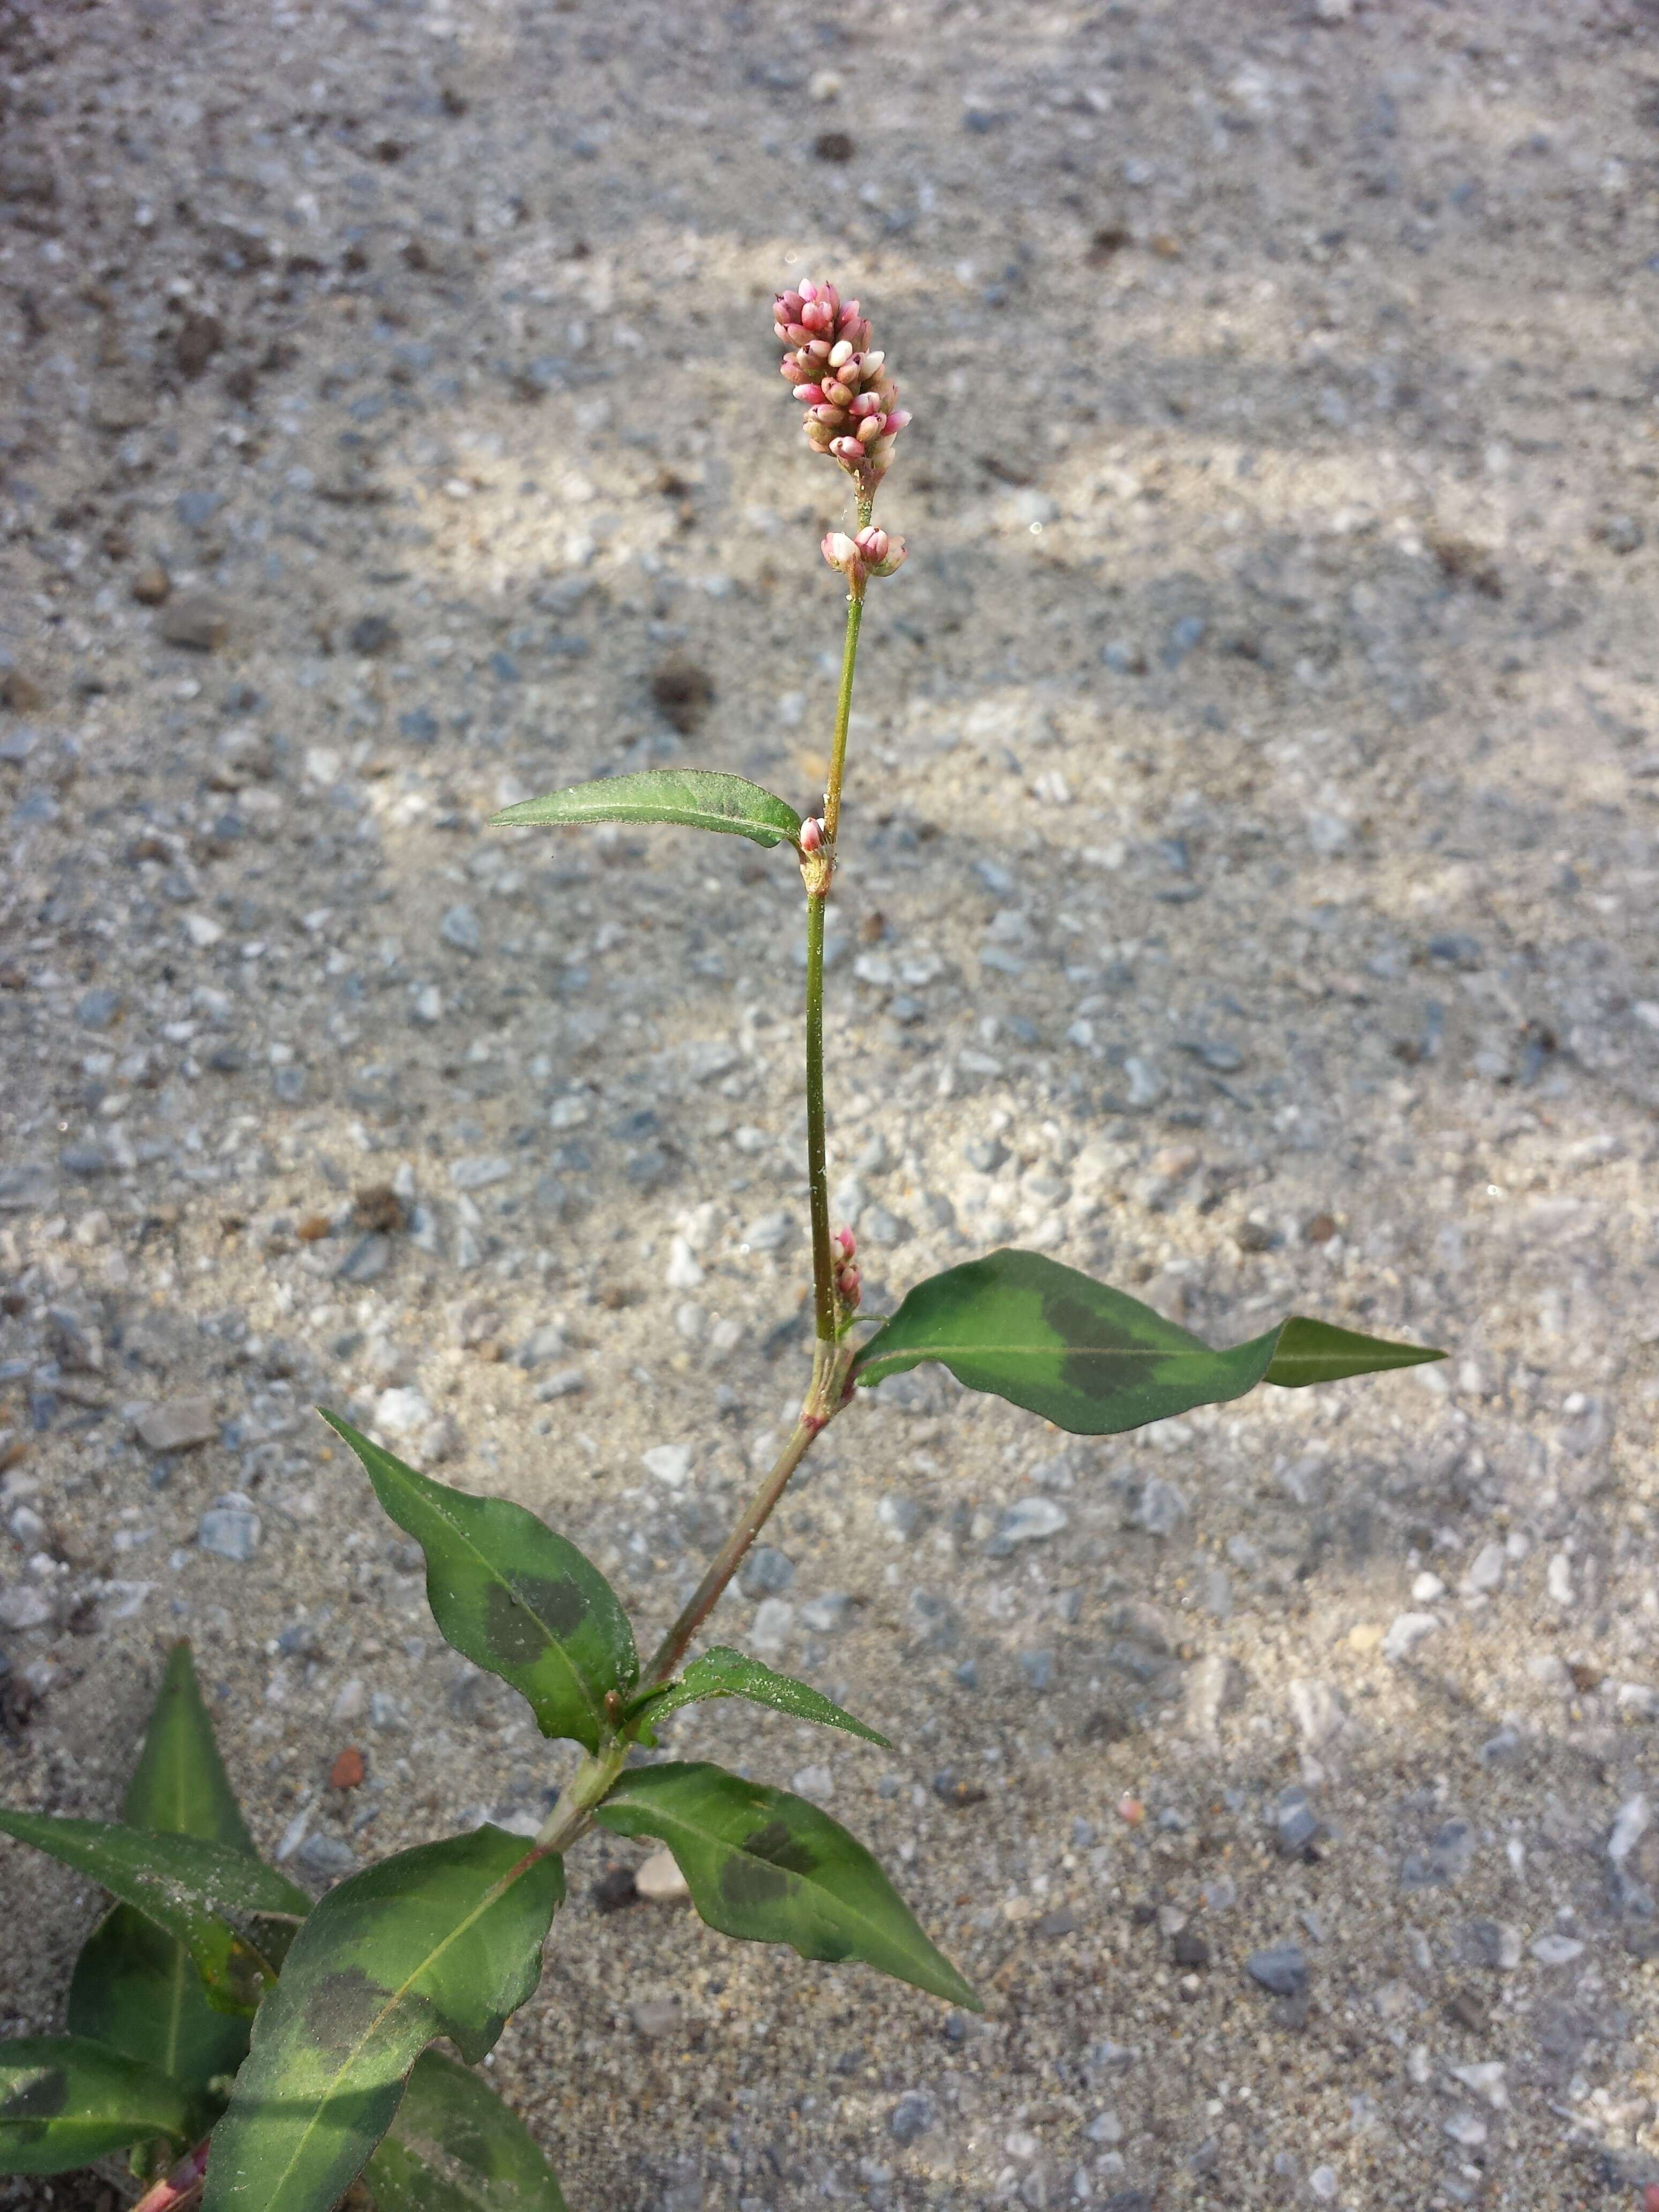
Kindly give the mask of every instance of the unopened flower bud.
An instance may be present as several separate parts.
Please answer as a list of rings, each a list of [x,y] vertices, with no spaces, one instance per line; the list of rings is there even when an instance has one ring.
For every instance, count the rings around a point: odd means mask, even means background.
[[[899,409],[897,387],[887,372],[885,355],[870,345],[871,328],[856,300],[842,303],[834,286],[809,280],[774,297],[775,327],[790,348],[782,371],[807,410],[803,430],[813,451],[827,451],[856,477],[866,507],[891,459],[897,434],[911,420],[908,410]],[[844,429],[849,412],[856,432]]]
[[[809,817],[803,823],[799,848],[804,853],[812,853],[820,849],[823,842],[823,824],[817,817]]]
[[[856,1249],[854,1233],[850,1228],[843,1225],[834,1233],[832,1243],[841,1265],[844,1266],[853,1259]]]
[[[849,1266],[839,1271],[836,1279],[836,1287],[842,1305],[849,1310],[855,1310],[860,1303],[861,1295],[861,1283],[859,1271],[856,1267]]]

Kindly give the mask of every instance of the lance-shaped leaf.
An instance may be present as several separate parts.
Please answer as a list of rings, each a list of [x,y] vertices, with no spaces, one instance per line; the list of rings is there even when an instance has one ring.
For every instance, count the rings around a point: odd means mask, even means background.
[[[278,1984],[258,2010],[249,2056],[212,2140],[204,2212],[331,2212],[386,2130],[416,2060],[435,2036],[448,2036],[470,2063],[482,2058],[538,1980],[542,1944],[563,1891],[562,1863],[556,1854],[537,1857],[524,1840],[489,1826],[403,1852],[347,1879],[320,1901],[295,1940]]]
[[[178,2144],[186,2139],[191,2120],[186,2098],[163,2072],[77,2035],[0,2040],[0,2173],[48,2174],[71,2170],[112,2152],[160,2137]]]
[[[812,1723],[835,1727],[886,1748],[890,1740],[861,1722],[811,1686],[775,1671],[763,1662],[728,1647],[715,1646],[694,1661],[678,1680],[640,1700],[628,1715],[630,1723],[642,1723],[640,1740],[653,1743],[655,1725],[674,1711],[694,1703],[729,1697],[743,1698]]]
[[[364,2168],[362,2177],[377,2212],[567,2212],[558,2183],[526,2126],[476,2074],[430,2050],[417,2060],[391,2129]]]
[[[117,1905],[87,1939],[77,1959],[69,1993],[66,2023],[73,2034],[94,2039],[159,2068],[187,2094],[198,2125],[208,2118],[207,2084],[216,2077],[233,2075],[247,2051],[247,2018],[216,2008],[209,2002],[187,1949],[130,1905]],[[122,1810],[127,1825],[159,1832],[195,1834],[254,1856],[254,1847],[225,1772],[193,1668],[189,1644],[182,1639],[173,1646]]]
[[[740,835],[766,848],[799,841],[803,824],[800,816],[781,799],[747,780],[726,773],[684,769],[653,769],[588,782],[511,806],[490,817],[491,827],[593,823],[605,822],[660,823]]]
[[[185,1945],[212,2003],[226,2010],[252,2011],[275,1964],[265,1946],[240,1931],[266,1917],[283,1923],[303,1917],[313,1904],[307,1893],[240,1850],[201,1837],[156,1834],[114,1824],[0,1808],[0,1831],[38,1847],[97,1883]]]
[[[939,1360],[969,1389],[1001,1396],[1076,1434],[1113,1434],[1182,1413],[1194,1407],[1233,1400],[1263,1382],[1294,1388],[1441,1359],[1438,1350],[1371,1338],[1315,1321],[1293,1316],[1257,1339],[1219,1352],[1136,1300],[1038,1253],[1004,1249],[934,1276],[916,1286],[854,1359],[854,1379],[866,1388],[926,1361]]]
[[[428,1600],[438,1626],[453,1649],[512,1685],[526,1698],[545,1736],[573,1738],[594,1752],[605,1723],[605,1699],[613,1691],[625,1698],[637,1680],[638,1662],[630,1626],[611,1586],[581,1552],[523,1507],[501,1498],[476,1498],[422,1476],[330,1413],[322,1416],[359,1457],[387,1515],[418,1542],[426,1557]]]
[[[685,1877],[697,1910],[708,1923],[738,1938],[791,1944],[804,1958],[860,1960],[958,2005],[980,2009],[971,1987],[926,1936],[872,1855],[837,1823],[806,1800],[739,1778],[710,1763],[667,1763],[625,1772],[594,1817],[618,1834],[653,1836],[668,1845]]]

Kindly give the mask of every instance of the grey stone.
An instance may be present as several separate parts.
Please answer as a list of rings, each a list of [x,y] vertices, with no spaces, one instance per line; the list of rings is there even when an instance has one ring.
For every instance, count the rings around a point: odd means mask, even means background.
[[[934,2106],[932,2100],[925,2092],[909,2091],[902,2095],[889,2112],[888,2130],[900,2144],[908,2145],[929,2130],[934,2124]]]
[[[1262,1988],[1276,1996],[1290,1998],[1302,1995],[1308,1987],[1309,1970],[1305,1954],[1296,1945],[1282,1944],[1262,1948],[1250,1954],[1245,1963],[1247,1973]]]
[[[648,1996],[634,2002],[628,2008],[629,2021],[636,2033],[647,2040],[659,2040],[677,2033],[682,2022],[682,2004],[678,1995],[665,1994]]]
[[[137,1417],[136,1428],[139,1438],[151,1451],[169,1452],[195,1448],[214,1441],[219,1431],[213,1401],[206,1396],[194,1396],[164,1401],[147,1408]]]
[[[313,1874],[330,1881],[337,1881],[356,1872],[358,1863],[356,1854],[344,1838],[320,1832],[308,1835],[296,1854],[301,1864]]]
[[[742,1244],[750,1250],[766,1253],[777,1251],[793,1239],[797,1227],[796,1217],[787,1210],[777,1210],[760,1216],[743,1231]]]
[[[303,1066],[290,1062],[272,1070],[271,1087],[273,1095],[281,1104],[295,1105],[303,1102],[307,1089],[307,1073]]]
[[[986,1546],[987,1556],[995,1559],[1007,1558],[1017,1547],[1042,1540],[1063,1531],[1069,1524],[1069,1515],[1056,1502],[1043,1496],[1023,1498],[1000,1513],[994,1532]]]
[[[1184,1495],[1176,1486],[1156,1475],[1147,1478],[1132,1516],[1133,1524],[1153,1535],[1164,1539],[1175,1534],[1188,1518],[1188,1508]]]
[[[374,1281],[385,1273],[391,1263],[394,1249],[392,1239],[385,1235],[371,1233],[361,1237],[337,1269],[337,1279],[360,1285]]]
[[[1032,1690],[1039,1693],[1046,1692],[1051,1685],[1054,1673],[1054,1656],[1051,1650],[1042,1649],[1022,1651],[1019,1655],[1019,1663],[1021,1670]]]
[[[76,1004],[75,1018],[80,1026],[96,1032],[109,1029],[124,1005],[121,994],[118,990],[102,988],[88,990]]]
[[[449,1165],[449,1178],[453,1188],[463,1192],[470,1192],[489,1187],[508,1179],[514,1173],[514,1163],[501,1156],[469,1156],[455,1159]]]
[[[785,1553],[772,1546],[759,1546],[749,1553],[738,1574],[738,1585],[744,1595],[753,1601],[780,1595],[793,1582],[795,1565]]]
[[[166,642],[179,647],[202,652],[215,652],[228,641],[230,626],[230,611],[226,603],[211,592],[192,592],[171,600],[159,618],[159,634]]]
[[[262,1526],[260,1517],[252,1507],[251,1500],[240,1493],[228,1493],[217,1498],[213,1506],[203,1513],[198,1523],[198,1541],[202,1549],[234,1563],[244,1564],[252,1559],[260,1542]]]
[[[471,907],[459,902],[445,911],[440,924],[440,934],[443,941],[453,949],[470,954],[475,954],[482,948],[482,933],[477,915]]]
[[[854,1600],[845,1592],[825,1593],[803,1604],[799,1609],[799,1616],[803,1625],[811,1632],[822,1634],[833,1632],[846,1626],[854,1608]]]
[[[1297,1785],[1282,1790],[1275,1802],[1273,1816],[1277,1849],[1282,1856],[1299,1857],[1321,1833],[1322,1825],[1309,1801],[1306,1791]]]
[[[45,1626],[52,1620],[52,1607],[46,1593],[33,1585],[19,1583],[0,1588],[0,1626],[16,1633]]]
[[[52,1206],[56,1197],[56,1185],[50,1169],[37,1163],[0,1170],[0,1212],[37,1212]]]
[[[879,1499],[877,1507],[877,1520],[883,1528],[902,1541],[910,1541],[922,1527],[926,1510],[918,1501],[899,1493],[889,1492]]]
[[[74,1143],[63,1148],[59,1154],[59,1165],[64,1172],[89,1179],[100,1176],[107,1171],[110,1164],[109,1156],[103,1146],[92,1140]]]

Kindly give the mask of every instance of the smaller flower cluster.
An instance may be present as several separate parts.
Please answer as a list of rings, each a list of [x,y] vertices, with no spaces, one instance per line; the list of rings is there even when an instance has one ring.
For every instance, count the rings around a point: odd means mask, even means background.
[[[850,1228],[843,1227],[836,1231],[831,1240],[832,1258],[836,1267],[836,1288],[842,1305],[849,1314],[857,1309],[861,1297],[861,1284],[860,1273],[854,1262],[855,1243]]]
[[[828,564],[846,574],[851,596],[861,599],[868,575],[890,576],[905,561],[907,550],[902,536],[892,536],[878,526],[869,524],[852,537],[839,532],[828,532],[821,542],[821,551]]]
[[[805,433],[813,450],[830,454],[872,490],[891,461],[896,434],[912,417],[898,406],[898,389],[887,371],[884,352],[870,349],[871,325],[860,313],[858,301],[842,302],[834,286],[807,282],[775,298],[775,331],[788,347],[781,370],[805,408]]]

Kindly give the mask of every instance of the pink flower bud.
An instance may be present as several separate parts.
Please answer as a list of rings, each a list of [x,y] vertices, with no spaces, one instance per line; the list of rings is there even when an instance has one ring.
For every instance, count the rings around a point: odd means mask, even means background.
[[[864,459],[864,450],[856,437],[844,436],[833,437],[829,449],[839,460],[856,462]]]
[[[795,386],[793,397],[805,404],[814,406],[823,404],[826,399],[823,387],[819,384],[810,382],[801,382]]]
[[[868,391],[860,392],[855,398],[849,398],[850,412],[856,417],[866,417],[882,413],[881,402],[876,392]]]
[[[804,303],[815,301],[818,295],[819,289],[816,283],[808,278],[803,279],[798,289],[799,295]]]
[[[856,435],[861,444],[866,447],[872,445],[881,434],[884,418],[879,416],[867,416],[858,422]]]
[[[786,322],[798,322],[804,302],[802,294],[794,290],[787,290],[775,296],[774,311]]]
[[[870,525],[856,533],[854,541],[861,555],[873,566],[886,559],[890,543],[887,532],[878,526]]]
[[[837,1274],[836,1286],[842,1304],[850,1310],[857,1308],[861,1297],[861,1284],[859,1270],[854,1267],[847,1267]]]
[[[807,346],[812,333],[798,319],[788,325],[786,334],[790,343],[797,348]]]
[[[843,338],[833,346],[829,358],[830,368],[840,370],[853,358],[854,348]]]
[[[787,381],[799,389],[805,373],[797,357],[792,353],[786,356],[780,365],[781,374]]]
[[[830,348],[828,341],[820,337],[810,338],[805,349],[806,355],[814,362],[820,363],[827,362]]]
[[[811,417],[832,430],[838,429],[846,421],[845,410],[836,407],[826,401],[811,408]]]
[[[820,333],[833,327],[833,318],[827,306],[815,300],[804,304],[801,317],[802,324],[811,332]]]
[[[888,433],[894,435],[910,422],[913,418],[911,411],[899,407],[888,413],[886,419],[886,426]]]
[[[832,1239],[833,1245],[839,1256],[841,1262],[844,1265],[853,1259],[856,1249],[854,1233],[850,1228],[843,1225],[836,1231]]]
[[[820,849],[823,842],[823,826],[822,821],[815,817],[809,817],[803,823],[799,848],[804,853],[812,853]]]

